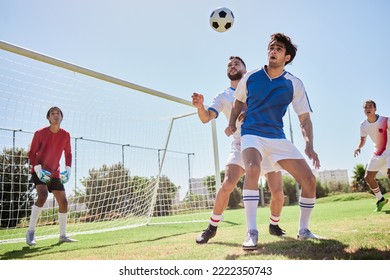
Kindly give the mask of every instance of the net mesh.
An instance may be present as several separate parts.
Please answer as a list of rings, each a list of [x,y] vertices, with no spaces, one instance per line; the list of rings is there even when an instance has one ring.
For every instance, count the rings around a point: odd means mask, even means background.
[[[28,224],[32,206],[36,197],[34,185],[30,181],[30,167],[27,154],[35,130],[49,125],[46,119],[47,110],[54,105],[60,107],[64,114],[61,127],[70,132],[73,158],[71,178],[65,186],[68,203],[67,235],[83,234],[141,226],[150,223],[181,223],[208,220],[215,196],[214,163],[211,126],[201,123],[191,107],[67,70],[5,51],[0,51],[0,216],[0,243],[23,241]],[[50,194],[41,212],[36,231],[36,239],[58,237],[58,204]],[[62,171],[65,167],[63,157],[60,162]]]

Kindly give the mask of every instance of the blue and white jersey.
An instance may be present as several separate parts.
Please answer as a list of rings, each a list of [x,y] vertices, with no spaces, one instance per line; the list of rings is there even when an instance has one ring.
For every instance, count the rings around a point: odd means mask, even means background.
[[[228,122],[229,122],[233,104],[234,100],[234,95],[235,89],[231,87],[229,87],[224,90],[214,97],[212,103],[208,109],[214,111],[217,115],[218,118],[220,112],[222,112],[225,116]],[[233,141],[237,141],[240,142],[241,132],[240,127],[241,129],[241,122],[236,121],[236,124],[237,130],[233,135]]]
[[[238,100],[247,104],[248,108],[245,120],[241,127],[241,135],[249,134],[259,136],[266,138],[272,138],[279,139],[286,138],[283,128],[283,118],[291,102],[295,112],[299,115],[312,112],[308,98],[302,81],[291,74],[285,71],[278,77],[271,79],[263,68],[250,71],[242,78],[233,96]]]

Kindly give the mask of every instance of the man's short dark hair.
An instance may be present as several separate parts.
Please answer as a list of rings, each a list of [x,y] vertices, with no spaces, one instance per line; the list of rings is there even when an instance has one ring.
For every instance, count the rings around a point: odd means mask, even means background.
[[[363,107],[364,107],[366,103],[369,103],[373,104],[373,105],[376,110],[376,103],[372,100],[367,100],[363,103]]]
[[[47,113],[47,120],[50,116],[50,114],[52,110],[58,110],[60,112],[62,119],[63,117],[63,113],[59,107],[54,106],[50,108]]]
[[[271,37],[269,45],[275,41],[279,42],[284,44],[286,49],[286,55],[290,55],[291,57],[289,61],[285,63],[285,65],[292,62],[296,55],[297,48],[296,45],[293,44],[289,36],[286,35],[282,33],[274,33],[276,34],[272,34]]]
[[[246,65],[242,58],[238,56],[231,56],[230,55],[229,60],[236,59],[240,61],[244,66],[246,69]]]

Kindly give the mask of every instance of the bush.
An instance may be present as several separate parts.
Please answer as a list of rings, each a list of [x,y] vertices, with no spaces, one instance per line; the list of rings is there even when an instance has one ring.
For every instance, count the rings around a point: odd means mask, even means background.
[[[1,222],[0,227],[5,228],[11,228],[16,227],[19,222],[24,218],[29,216],[31,211],[31,207],[34,201],[34,185],[28,181],[30,168],[28,160],[27,153],[23,148],[9,149],[4,148],[2,153],[0,153],[0,192],[1,196],[0,205],[0,220]]]
[[[242,198],[242,194],[240,189],[236,187],[235,187],[230,195],[229,199],[228,206],[230,209],[236,209],[240,207],[240,205]]]

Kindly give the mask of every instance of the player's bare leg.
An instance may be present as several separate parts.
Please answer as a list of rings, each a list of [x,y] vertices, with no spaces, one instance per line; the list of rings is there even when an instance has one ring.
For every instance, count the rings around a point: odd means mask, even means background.
[[[224,180],[216,196],[215,203],[213,210],[213,213],[210,219],[210,224],[202,233],[198,235],[196,239],[196,243],[200,244],[204,244],[208,242],[208,240],[212,238],[216,235],[217,227],[224,211],[227,207],[229,201],[230,195],[240,178],[244,174],[244,170],[238,165],[230,164],[225,167],[225,175]]]
[[[271,193],[270,212],[270,217],[269,234],[277,236],[285,236],[285,231],[279,227],[280,218],[284,203],[284,197],[282,177],[280,170],[279,172],[270,172],[265,175],[267,179],[269,188]]]
[[[311,214],[315,204],[316,198],[316,177],[315,177],[305,159],[286,159],[278,162],[281,166],[284,169],[292,175],[301,187],[301,193],[299,198],[300,214],[299,228],[297,237],[301,240],[312,239],[319,239],[320,237],[312,233],[309,229],[309,222]]]
[[[374,210],[376,212],[380,212],[382,209],[384,205],[388,203],[388,199],[384,197],[382,193],[376,180],[375,179],[378,172],[376,171],[369,171],[367,170],[364,178],[368,184],[372,192],[373,192],[377,199],[376,206]]]

